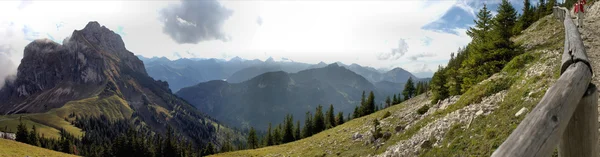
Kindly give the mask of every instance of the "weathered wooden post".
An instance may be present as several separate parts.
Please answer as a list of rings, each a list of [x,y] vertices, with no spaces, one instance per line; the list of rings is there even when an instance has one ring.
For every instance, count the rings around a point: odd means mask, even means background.
[[[575,112],[571,118],[559,144],[559,155],[562,157],[596,157],[598,154],[597,141],[598,143],[598,124],[597,120],[598,116],[597,104],[598,96],[597,87],[593,84],[590,84],[584,96],[579,103]]]
[[[577,28],[568,14],[568,10],[563,7],[555,7],[555,12],[563,12],[557,15],[562,15],[565,29],[565,45],[562,57],[561,72],[560,78],[546,92],[542,99],[495,152],[491,156],[521,156],[534,157],[541,156],[545,157],[550,155],[558,145],[562,156],[589,156],[594,157],[598,155],[597,144],[598,140],[597,107],[598,94],[595,87],[591,82],[593,72],[586,54],[584,45]]]

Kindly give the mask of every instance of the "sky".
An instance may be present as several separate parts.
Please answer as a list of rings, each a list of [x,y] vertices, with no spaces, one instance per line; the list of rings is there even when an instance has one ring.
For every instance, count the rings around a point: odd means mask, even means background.
[[[97,21],[121,36],[125,42],[126,48],[137,55],[148,57],[166,57],[170,59],[189,58],[212,58],[229,59],[238,56],[244,59],[256,59],[265,60],[270,57],[279,60],[289,59],[296,62],[317,63],[322,61],[327,63],[340,62],[347,64],[355,63],[380,69],[391,69],[400,67],[424,77],[430,77],[439,66],[447,64],[451,53],[468,44],[471,39],[465,32],[473,23],[474,16],[484,3],[494,11],[500,0],[481,1],[477,0],[390,0],[379,1],[341,0],[317,1],[300,0],[292,1],[251,1],[229,0],[157,1],[33,1],[24,1],[0,1],[0,66],[7,67],[0,71],[0,78],[15,73],[26,45],[36,39],[47,38],[60,43],[72,34],[73,30],[80,30],[90,21]],[[521,10],[520,0],[514,0],[513,4],[517,10]]]

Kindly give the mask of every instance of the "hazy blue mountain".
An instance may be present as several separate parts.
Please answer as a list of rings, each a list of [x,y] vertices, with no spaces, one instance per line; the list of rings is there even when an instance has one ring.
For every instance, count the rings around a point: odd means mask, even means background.
[[[265,130],[269,122],[276,124],[280,122],[287,113],[291,113],[296,120],[303,120],[305,116],[306,111],[314,111],[315,107],[320,104],[326,106],[333,104],[336,112],[343,111],[345,116],[353,111],[354,107],[358,105],[361,97],[362,91],[375,91],[377,102],[381,102],[384,95],[391,95],[391,93],[380,93],[373,84],[363,77],[343,67],[336,64],[331,64],[325,67],[305,70],[294,73],[289,73],[281,71],[269,72],[259,75],[249,80],[238,83],[231,83],[219,80],[200,83],[194,86],[183,88],[176,94],[220,121],[238,127],[242,127],[253,126],[261,130]],[[399,93],[398,90],[393,93]]]

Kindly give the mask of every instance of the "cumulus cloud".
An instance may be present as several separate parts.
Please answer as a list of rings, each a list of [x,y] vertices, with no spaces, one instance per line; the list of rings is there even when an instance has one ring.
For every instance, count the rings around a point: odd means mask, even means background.
[[[423,53],[415,55],[409,57],[408,59],[412,61],[415,61],[419,59],[419,58],[432,57],[436,56],[436,54],[432,53]]]
[[[382,53],[377,56],[378,59],[381,60],[394,60],[398,59],[403,56],[407,52],[409,47],[405,39],[400,39],[397,48],[393,48],[390,53]]]
[[[223,32],[222,27],[225,21],[232,15],[233,11],[228,9],[223,6],[216,0],[190,0],[188,1],[184,1],[179,5],[172,5],[165,8],[160,12],[162,21],[164,25],[163,28],[163,32],[167,34],[180,45],[186,43],[195,44],[202,41],[213,40],[229,41],[229,37]]]

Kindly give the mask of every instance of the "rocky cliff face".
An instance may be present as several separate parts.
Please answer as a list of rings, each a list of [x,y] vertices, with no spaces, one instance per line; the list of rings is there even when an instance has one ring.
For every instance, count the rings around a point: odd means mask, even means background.
[[[84,29],[74,31],[71,37],[64,40],[62,45],[47,39],[38,39],[27,45],[24,50],[24,56],[19,67],[16,80],[0,90],[0,112],[6,114],[26,112],[42,112],[54,108],[60,107],[69,101],[88,97],[102,93],[106,87],[113,88],[120,88],[115,84],[126,85],[118,82],[122,79],[121,72],[132,72],[147,75],[142,62],[125,48],[120,36],[96,22],[89,22]]]

